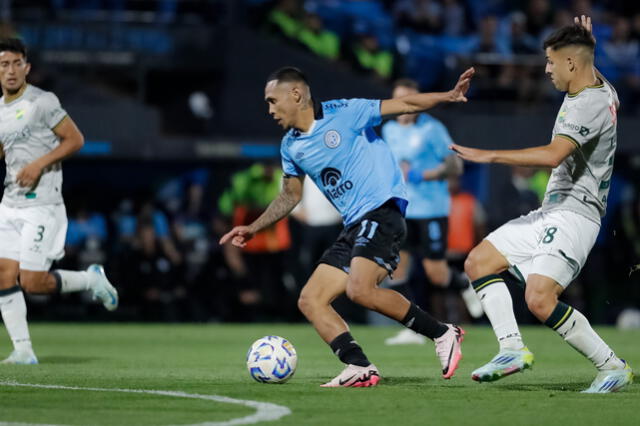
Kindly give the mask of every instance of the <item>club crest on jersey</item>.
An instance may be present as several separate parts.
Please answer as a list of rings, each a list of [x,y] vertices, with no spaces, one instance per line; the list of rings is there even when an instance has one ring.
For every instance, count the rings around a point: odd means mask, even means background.
[[[330,130],[325,133],[324,138],[325,145],[329,148],[333,149],[337,147],[338,147],[341,142],[341,137],[339,133],[335,130]]]

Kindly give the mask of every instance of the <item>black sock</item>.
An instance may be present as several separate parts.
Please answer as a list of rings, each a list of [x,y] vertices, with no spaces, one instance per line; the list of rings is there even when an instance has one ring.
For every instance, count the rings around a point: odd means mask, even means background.
[[[342,362],[346,364],[351,364],[363,367],[367,367],[371,364],[364,353],[361,347],[356,342],[349,332],[345,332],[334,339],[330,344],[330,346],[335,355],[337,355]]]
[[[413,303],[411,304],[405,318],[400,322],[406,327],[431,339],[434,339],[442,336],[448,329],[446,325],[438,321],[426,312]]]

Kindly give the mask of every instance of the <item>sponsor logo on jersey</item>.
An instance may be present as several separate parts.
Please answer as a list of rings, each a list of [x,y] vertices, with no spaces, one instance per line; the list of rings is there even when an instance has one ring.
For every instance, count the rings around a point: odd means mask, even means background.
[[[333,149],[334,148],[338,147],[341,142],[341,137],[339,133],[335,130],[330,130],[325,133],[324,138],[325,145],[329,148]]]
[[[323,169],[321,172],[321,181],[324,187],[324,192],[329,200],[335,200],[343,196],[348,191],[352,189],[353,185],[352,181],[348,180],[341,182],[342,174],[338,169],[328,167]]]
[[[327,110],[333,110],[346,107],[348,106],[348,102],[346,101],[334,101],[336,102],[332,102],[323,104],[324,109]]]
[[[565,129],[571,130],[578,133],[582,136],[585,137],[590,133],[590,129],[584,126],[568,122],[561,121],[561,127]]]

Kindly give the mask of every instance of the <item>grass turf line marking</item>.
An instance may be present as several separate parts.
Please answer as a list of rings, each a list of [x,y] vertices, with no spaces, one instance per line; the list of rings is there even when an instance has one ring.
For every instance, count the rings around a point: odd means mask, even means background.
[[[277,420],[287,415],[291,414],[291,410],[287,407],[271,403],[237,399],[218,395],[191,394],[178,391],[146,390],[142,389],[99,388],[36,384],[25,384],[9,381],[0,381],[0,386],[25,387],[29,387],[42,389],[73,390],[103,392],[116,392],[161,395],[172,397],[208,400],[217,402],[242,405],[256,409],[255,413],[251,415],[226,421],[216,422],[207,422],[180,426],[230,426],[250,424],[254,424],[260,422]],[[35,426],[36,424],[4,422],[0,421],[0,426]],[[37,424],[39,426],[55,426],[46,424]]]

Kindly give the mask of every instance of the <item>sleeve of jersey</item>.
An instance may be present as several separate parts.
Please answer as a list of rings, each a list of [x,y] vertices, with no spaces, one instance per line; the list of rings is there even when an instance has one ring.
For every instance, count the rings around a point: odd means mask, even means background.
[[[381,123],[382,119],[380,108],[381,100],[359,99],[350,99],[348,102],[347,110],[350,115],[354,128],[358,130],[377,126]]]
[[[47,93],[43,94],[39,100],[39,105],[41,117],[47,127],[53,129],[67,116],[67,112],[62,107],[56,95],[48,91]]]
[[[595,108],[591,105],[579,104],[569,109],[562,115],[558,118],[558,131],[555,136],[564,137],[572,142],[579,148],[588,142],[594,137],[598,135],[602,122],[600,118],[601,112],[598,108]]]
[[[281,147],[281,157],[283,174],[286,176],[301,176],[305,174],[292,160],[287,148],[286,140],[283,140]]]

